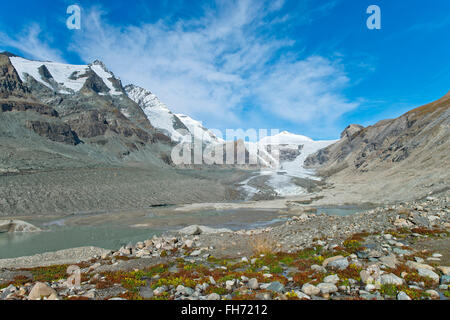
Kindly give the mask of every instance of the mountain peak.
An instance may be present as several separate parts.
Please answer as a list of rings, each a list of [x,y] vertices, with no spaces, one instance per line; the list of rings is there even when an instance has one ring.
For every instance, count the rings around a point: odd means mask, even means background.
[[[4,51],[0,53],[1,55],[5,55],[9,57],[22,57],[20,56],[7,51]]]
[[[287,131],[283,131],[275,135],[265,137],[260,140],[260,143],[267,144],[291,144],[293,145],[297,144],[301,144],[305,142],[312,142],[313,140],[307,136],[295,134]]]

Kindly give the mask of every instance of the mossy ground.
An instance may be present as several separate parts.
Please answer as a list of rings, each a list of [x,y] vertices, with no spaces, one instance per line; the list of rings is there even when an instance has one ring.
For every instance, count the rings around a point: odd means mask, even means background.
[[[163,286],[174,288],[180,285],[194,289],[198,285],[209,284],[204,294],[216,293],[222,296],[228,294],[235,300],[254,300],[259,292],[264,294],[265,290],[254,290],[243,288],[228,291],[225,286],[227,280],[247,278],[256,278],[259,283],[267,283],[277,281],[286,286],[286,293],[282,298],[294,300],[298,298],[293,289],[301,288],[305,283],[320,284],[326,276],[334,274],[339,276],[338,286],[351,287],[350,278],[361,284],[360,273],[364,268],[352,263],[344,270],[328,270],[324,272],[312,270],[311,265],[320,265],[327,258],[339,255],[346,257],[358,251],[365,249],[364,244],[367,237],[376,235],[364,232],[352,236],[342,241],[341,245],[327,250],[319,245],[294,252],[270,252],[263,254],[257,254],[245,260],[229,257],[220,259],[212,256],[200,262],[190,262],[181,257],[174,259],[167,263],[155,265],[141,270],[100,272],[98,278],[92,279],[93,274],[82,274],[82,282],[88,282],[94,285],[97,290],[102,290],[117,286],[124,290],[118,297],[134,300],[142,300],[140,293],[141,287],[149,287],[153,289]],[[66,273],[68,265],[61,265],[47,267],[22,269],[32,274],[32,279],[24,276],[17,276],[10,283],[1,285],[0,289],[12,284],[19,287],[25,284],[38,281],[45,282],[52,282],[68,278]],[[412,255],[404,257],[403,261],[395,268],[384,270],[405,279],[407,283],[424,283],[426,288],[431,288],[437,286],[428,278],[419,276],[417,272],[407,267],[404,263],[418,256],[426,258],[430,253],[416,252]],[[429,297],[424,290],[412,289],[407,286],[383,285],[379,291],[383,295],[394,298],[401,290],[414,299],[425,299]],[[413,232],[432,237],[442,234],[442,230],[431,230],[422,228],[410,230],[399,229],[388,232],[398,238],[407,237]],[[170,300],[175,298],[170,293],[166,292],[152,298],[156,300]],[[85,268],[98,261],[92,260],[79,265],[81,269]],[[347,299],[360,299],[357,295]],[[446,291],[444,295],[448,296],[450,291]],[[278,295],[272,292],[273,297]]]

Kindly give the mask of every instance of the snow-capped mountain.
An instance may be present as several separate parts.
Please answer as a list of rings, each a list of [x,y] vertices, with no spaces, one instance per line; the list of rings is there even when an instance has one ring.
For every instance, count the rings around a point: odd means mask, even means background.
[[[39,83],[38,88],[32,89],[38,94],[42,94],[41,98],[58,108],[58,100],[53,101],[52,94],[45,95],[45,88],[50,89],[53,93],[70,100],[72,96],[75,102],[85,95],[90,96],[93,92],[99,94],[89,102],[92,106],[105,103],[102,99],[106,99],[119,109],[122,115],[136,123],[142,124],[144,120],[150,123],[152,127],[167,136],[174,142],[182,142],[191,143],[192,137],[197,141],[202,141],[203,145],[225,145],[233,141],[227,142],[203,126],[202,122],[194,119],[187,115],[174,113],[154,94],[148,90],[132,84],[122,87],[120,80],[113,75],[100,60],[87,65],[73,65],[60,63],[28,60],[21,57],[11,56],[10,61],[22,81],[32,86],[35,81]],[[257,160],[260,167],[284,170],[295,175],[304,173],[302,165],[308,155],[335,142],[331,141],[316,142],[305,136],[284,131],[276,135],[265,137],[256,142],[243,142],[248,153],[252,150],[257,150]],[[81,121],[68,117],[66,121],[79,130],[82,137],[87,138],[95,137],[97,131],[101,128],[105,127],[103,117],[96,116],[88,108],[82,113],[87,113]],[[71,107],[78,103],[71,103]],[[87,107],[85,101],[83,107]]]
[[[336,142],[337,140],[314,141],[314,140],[306,136],[294,134],[286,131],[280,133],[272,136],[263,137],[258,143],[261,149],[263,147],[276,148],[275,152],[279,152],[278,156],[279,158],[279,169],[294,176],[301,176],[308,175],[309,171],[303,168],[303,164],[307,157],[321,149],[326,147]]]
[[[275,144],[286,145],[301,145],[306,142],[314,142],[311,138],[301,135],[294,134],[286,131],[284,131],[280,133],[272,136],[268,136],[260,139],[258,143],[265,145]]]
[[[160,130],[170,137],[174,142],[191,142],[191,136],[196,140],[200,140],[207,144],[223,143],[224,141],[216,136],[209,130],[204,127],[201,122],[193,119],[186,115],[172,113],[166,105],[153,93],[143,88],[133,85],[129,85],[124,88],[128,96],[128,97],[139,105],[147,116],[154,127]],[[188,131],[184,135],[182,130],[183,130]]]
[[[100,79],[106,87],[99,91],[104,94],[117,95],[123,94],[119,79],[115,78],[114,74],[107,69],[101,61],[95,61],[89,65],[73,65],[60,63],[29,60],[19,57],[10,57],[11,64],[13,65],[22,81],[26,82],[28,77],[30,76],[43,85],[56,92],[62,94],[70,94],[79,92],[85,85],[90,76],[94,75]]]
[[[304,168],[304,163],[307,157],[324,148],[336,142],[336,140],[322,141],[315,141],[308,137],[302,135],[298,135],[285,131],[278,134],[261,138],[257,144],[259,152],[259,161],[264,165],[264,160],[268,160],[265,167],[273,169],[260,171],[262,176],[270,176],[266,183],[279,196],[288,196],[297,195],[305,192],[304,188],[295,183],[295,178],[306,178],[315,179],[315,171]],[[243,182],[242,188],[246,191],[250,198],[258,193],[260,190],[249,184],[253,177]]]
[[[209,143],[213,144],[220,143],[224,143],[224,140],[218,137],[211,131],[203,126],[202,122],[195,120],[190,117],[186,115],[180,114],[175,114],[184,124],[189,130],[194,137],[194,139],[201,140],[205,143]]]
[[[153,126],[163,132],[174,141],[179,142],[187,140],[189,135],[180,133],[178,130],[189,130],[180,119],[168,109],[166,105],[160,101],[156,95],[146,89],[133,85],[126,85],[125,91],[129,98],[138,104],[147,116]]]

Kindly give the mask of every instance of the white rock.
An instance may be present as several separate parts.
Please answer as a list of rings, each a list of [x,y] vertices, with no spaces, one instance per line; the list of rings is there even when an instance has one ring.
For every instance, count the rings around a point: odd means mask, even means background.
[[[396,275],[391,273],[392,274],[385,274],[381,275],[380,280],[381,284],[387,284],[402,285],[404,282],[404,280]]]
[[[207,296],[207,300],[221,300],[220,294],[219,296],[217,293],[211,293],[211,294]]]
[[[165,286],[161,286],[163,287],[159,287],[154,290],[154,294],[156,295],[160,295],[168,290],[167,289]]]
[[[31,224],[24,221],[18,220],[0,220],[0,233],[17,233],[24,232],[22,233],[34,232],[38,232],[42,230]]]
[[[419,268],[418,270],[418,274],[421,276],[430,278],[434,281],[432,282],[438,283],[440,278],[439,279],[439,275],[432,271],[428,269]]]
[[[338,276],[334,274],[335,275],[330,275],[324,278],[322,282],[335,284],[339,281],[339,277]]]
[[[321,283],[316,287],[321,290],[319,291],[323,294],[328,294],[333,293],[338,291],[338,289],[334,284],[328,283]]]
[[[184,244],[187,248],[191,248],[192,247],[194,242],[192,241],[194,240],[186,240],[184,243]]]
[[[247,285],[250,289],[255,290],[259,288],[259,284],[257,279],[255,278],[253,278],[249,280]]]
[[[415,270],[422,269],[426,269],[431,270],[431,271],[435,269],[431,266],[424,264],[411,261],[407,261],[406,264],[406,266],[412,269],[417,269]]]
[[[309,296],[306,294],[298,290],[295,290],[294,292],[300,300],[301,299],[305,299],[309,300],[311,299],[310,296]]]
[[[57,297],[57,294],[55,290],[47,285],[47,284],[41,282],[37,282],[32,289],[28,297],[29,300],[40,300],[45,297],[49,297],[53,295]]]
[[[190,255],[191,256],[195,256],[193,257],[198,256],[202,253],[202,250],[197,250],[193,251]]]
[[[439,299],[440,297],[439,293],[437,291],[433,290],[426,290],[426,293],[429,294],[432,299]]]
[[[450,275],[450,267],[446,266],[441,266],[437,267],[444,275]]]
[[[399,292],[397,296],[397,300],[412,300],[405,292],[401,291],[402,292]]]
[[[368,284],[365,286],[365,290],[370,292],[371,291],[375,290],[376,288],[376,286],[372,284]]]
[[[229,291],[231,291],[233,288],[235,284],[235,280],[228,280],[224,283],[226,284],[226,289]]]

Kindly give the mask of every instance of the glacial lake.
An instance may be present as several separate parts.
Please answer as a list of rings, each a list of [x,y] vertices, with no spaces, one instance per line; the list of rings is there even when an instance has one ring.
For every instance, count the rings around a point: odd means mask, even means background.
[[[94,246],[109,249],[118,249],[123,245],[145,240],[168,231],[180,229],[187,226],[196,224],[217,228],[227,228],[233,230],[260,228],[284,223],[290,216],[281,216],[278,210],[265,209],[206,210],[191,212],[183,212],[177,211],[172,208],[155,209],[85,214],[61,217],[36,217],[22,219],[41,228],[43,232],[21,234],[4,233],[0,235],[0,259],[27,256],[47,252],[86,246]],[[359,207],[320,207],[318,212],[334,215],[343,216],[362,211]]]

